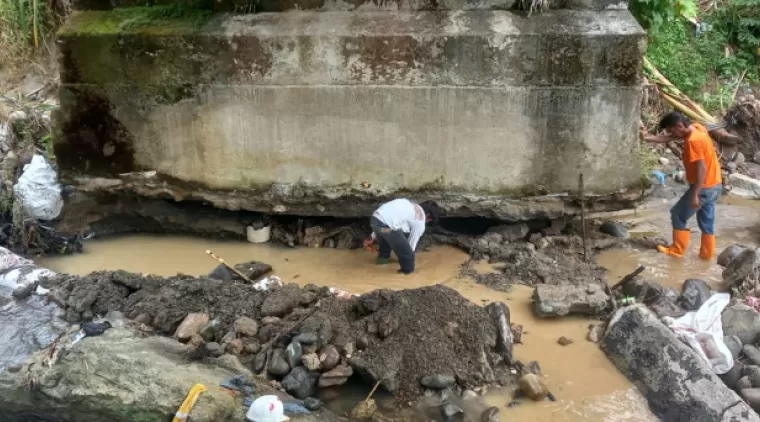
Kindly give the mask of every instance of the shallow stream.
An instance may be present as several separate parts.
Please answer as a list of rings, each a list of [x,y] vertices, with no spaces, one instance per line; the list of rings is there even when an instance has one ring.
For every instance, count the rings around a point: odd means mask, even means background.
[[[59,272],[86,274],[93,271],[118,269],[169,276],[181,272],[193,275],[205,274],[217,264],[203,252],[208,248],[229,262],[257,260],[273,265],[274,273],[286,282],[311,283],[335,287],[354,293],[364,293],[380,288],[403,289],[442,283],[455,289],[475,303],[485,304],[491,301],[505,301],[510,307],[512,322],[524,325],[523,344],[515,345],[515,354],[521,361],[539,360],[550,389],[557,398],[556,402],[526,403],[507,409],[513,392],[504,390],[493,390],[484,398],[487,403],[501,408],[502,421],[649,421],[657,420],[650,412],[645,401],[631,384],[619,373],[596,345],[585,340],[591,319],[565,318],[554,320],[536,319],[531,310],[531,288],[517,285],[510,293],[497,292],[459,276],[461,265],[469,258],[464,252],[450,247],[438,247],[418,255],[417,272],[411,276],[397,275],[395,265],[375,266],[373,255],[363,250],[309,249],[305,248],[293,249],[268,245],[214,241],[195,238],[146,236],[121,237],[87,242],[84,254],[62,257],[38,259],[37,264]],[[609,270],[608,281],[612,284],[641,264],[647,267],[646,275],[668,286],[678,287],[688,278],[701,278],[714,283],[720,282],[720,268],[716,264],[702,262],[696,256],[700,234],[695,233],[690,254],[683,260],[676,260],[649,250],[626,248],[604,251],[599,258],[600,264]],[[759,208],[754,205],[730,206],[722,203],[718,210],[718,252],[731,243],[756,244]],[[661,210],[623,218],[632,225],[631,233],[655,232],[666,238],[670,230],[667,212]],[[561,346],[556,342],[561,335],[574,340],[569,346]],[[481,272],[492,271],[491,265],[480,263],[475,267]]]

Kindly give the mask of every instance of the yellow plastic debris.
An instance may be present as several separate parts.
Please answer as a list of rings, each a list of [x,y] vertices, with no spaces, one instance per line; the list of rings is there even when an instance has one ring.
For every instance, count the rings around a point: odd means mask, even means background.
[[[189,414],[196,402],[201,393],[207,391],[206,387],[201,384],[195,384],[191,389],[184,401],[176,413],[174,418],[173,418],[172,422],[186,422],[188,418]]]

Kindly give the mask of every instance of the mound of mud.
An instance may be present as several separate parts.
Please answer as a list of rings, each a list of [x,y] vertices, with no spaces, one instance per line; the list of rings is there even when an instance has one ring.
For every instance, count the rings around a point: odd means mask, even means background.
[[[119,311],[164,335],[173,335],[188,314],[202,314],[221,323],[210,338],[202,327],[189,343],[200,353],[187,355],[194,358],[227,352],[238,356],[257,373],[265,373],[281,382],[284,389],[299,398],[314,396],[319,388],[336,388],[356,374],[372,386],[377,382],[401,400],[410,401],[423,394],[422,378],[432,377],[445,384],[432,389],[454,388],[459,391],[476,388],[504,378],[508,372],[503,356],[503,347],[497,350],[497,327],[486,310],[470,302],[449,287],[437,286],[399,291],[379,290],[357,297],[337,296],[327,288],[290,284],[267,291],[257,291],[251,285],[233,281],[226,282],[180,275],[168,278],[116,271],[93,273],[83,277],[60,275],[44,284],[52,287],[51,299],[65,308],[67,317],[72,323],[112,311]]]
[[[740,144],[740,150],[748,160],[751,160],[756,152],[760,149],[760,100],[755,99],[755,96],[751,96],[742,97],[729,109],[724,118],[729,124],[728,129],[732,132],[737,134],[742,140],[742,144]]]

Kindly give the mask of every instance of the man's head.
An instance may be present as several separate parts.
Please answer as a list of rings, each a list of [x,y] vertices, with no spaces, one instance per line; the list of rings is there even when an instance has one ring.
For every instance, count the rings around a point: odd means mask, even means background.
[[[432,201],[425,201],[420,204],[420,206],[423,210],[425,214],[426,218],[426,222],[430,222],[433,224],[437,224],[438,220],[440,216],[440,209],[436,203]]]
[[[667,114],[660,120],[659,126],[661,130],[666,130],[671,135],[683,139],[687,138],[691,132],[691,122],[689,118],[682,113],[673,111]]]

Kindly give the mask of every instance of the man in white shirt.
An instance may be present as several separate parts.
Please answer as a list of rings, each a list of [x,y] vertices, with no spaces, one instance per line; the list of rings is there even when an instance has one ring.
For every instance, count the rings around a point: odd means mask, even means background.
[[[430,201],[418,204],[406,199],[396,199],[380,206],[372,215],[371,224],[373,232],[371,238],[365,241],[365,247],[372,248],[376,243],[378,252],[377,264],[388,264],[391,250],[398,256],[400,267],[399,273],[410,274],[414,272],[415,264],[415,252],[418,242],[425,230],[426,222],[437,221],[438,213],[438,208],[436,204]]]

